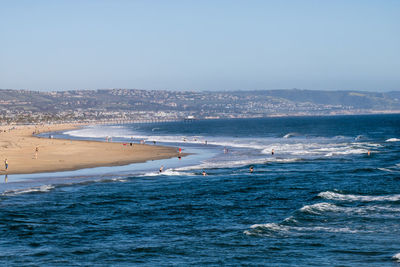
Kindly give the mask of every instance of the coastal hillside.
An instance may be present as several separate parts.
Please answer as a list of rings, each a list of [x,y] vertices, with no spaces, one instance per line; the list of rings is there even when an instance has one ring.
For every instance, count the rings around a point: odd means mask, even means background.
[[[354,91],[322,91],[293,89],[285,90],[229,91],[172,91],[125,89],[109,89],[42,92],[23,90],[14,90],[2,89],[0,93],[0,118],[2,122],[62,121],[75,120],[111,120],[115,119],[126,120],[171,120],[180,119],[190,116],[201,119],[208,118],[233,118],[279,116],[294,115],[324,115],[347,114],[383,113],[392,113],[400,111],[400,91],[387,92],[383,93]]]

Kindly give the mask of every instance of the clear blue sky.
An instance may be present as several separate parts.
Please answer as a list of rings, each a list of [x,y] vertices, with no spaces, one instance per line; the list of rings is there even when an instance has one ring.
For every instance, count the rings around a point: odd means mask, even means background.
[[[332,90],[360,90],[379,91],[400,90],[400,0],[388,0],[283,1],[185,0],[148,0],[138,1],[108,0],[63,0],[46,1],[36,0],[0,0],[0,88],[43,90],[94,89],[103,88],[126,88],[188,90],[249,90],[294,88]]]

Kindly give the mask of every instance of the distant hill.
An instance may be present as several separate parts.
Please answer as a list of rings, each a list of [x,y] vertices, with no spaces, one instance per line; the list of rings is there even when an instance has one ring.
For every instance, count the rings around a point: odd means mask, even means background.
[[[177,119],[187,116],[194,116],[198,118],[216,118],[256,117],[290,115],[321,115],[396,112],[400,111],[400,91],[380,93],[374,92],[350,91],[322,91],[293,89],[285,90],[235,91],[172,91],[125,89],[103,89],[99,90],[83,90],[44,92],[21,90],[0,90],[0,121],[21,121],[59,120],[92,119],[131,118],[144,118]]]

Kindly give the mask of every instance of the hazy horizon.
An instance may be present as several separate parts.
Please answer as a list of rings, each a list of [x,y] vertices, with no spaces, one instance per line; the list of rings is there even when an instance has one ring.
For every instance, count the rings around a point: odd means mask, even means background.
[[[302,1],[200,1],[90,1],[39,1],[2,1],[0,13],[0,33],[2,37],[0,44],[0,88],[7,89],[41,91],[91,90],[112,88],[152,90],[195,91],[279,90],[298,88],[304,90],[387,92],[400,90],[400,42],[398,13],[400,1],[347,1],[321,2],[308,0]]]

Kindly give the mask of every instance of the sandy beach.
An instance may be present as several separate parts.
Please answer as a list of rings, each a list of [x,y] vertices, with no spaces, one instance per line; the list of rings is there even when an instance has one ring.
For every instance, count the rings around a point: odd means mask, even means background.
[[[176,148],[170,147],[136,144],[131,145],[128,143],[119,143],[92,141],[84,141],[48,138],[40,138],[33,135],[39,133],[65,130],[80,127],[82,125],[70,124],[61,124],[59,125],[21,126],[4,126],[0,127],[0,158],[1,162],[0,169],[0,174],[19,174],[49,172],[63,171],[102,166],[116,166],[142,162],[150,160],[164,159],[178,156]],[[5,162],[6,158],[8,163],[8,170],[5,169]]]

